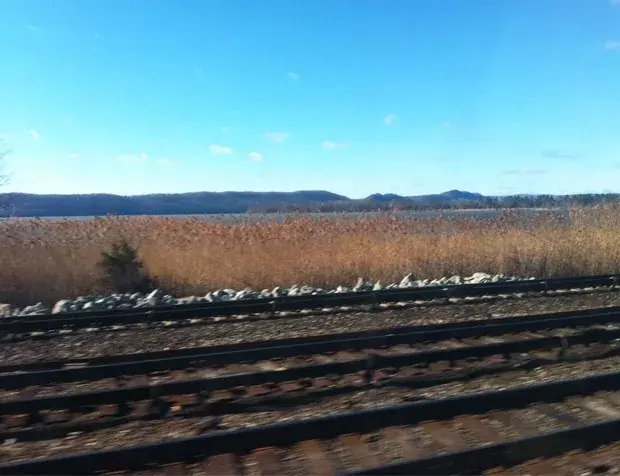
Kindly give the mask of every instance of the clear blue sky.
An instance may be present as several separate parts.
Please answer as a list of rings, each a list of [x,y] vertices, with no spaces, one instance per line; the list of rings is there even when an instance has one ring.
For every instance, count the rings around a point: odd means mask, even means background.
[[[124,194],[196,191],[325,189],[357,198],[375,192],[411,195],[458,188],[488,194],[620,191],[620,0],[0,0],[0,135],[11,152],[7,165],[14,177],[6,190],[45,193],[106,192]]]

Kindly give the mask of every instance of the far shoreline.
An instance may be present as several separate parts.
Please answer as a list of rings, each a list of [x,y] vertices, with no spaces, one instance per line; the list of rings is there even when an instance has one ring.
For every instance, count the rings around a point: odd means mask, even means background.
[[[468,208],[458,209],[454,208],[419,210],[389,210],[367,211],[341,211],[319,212],[294,212],[238,213],[215,213],[193,214],[112,214],[102,215],[34,216],[10,216],[0,217],[0,220],[55,220],[78,220],[116,218],[210,218],[263,218],[289,216],[340,216],[398,215],[425,216],[439,216],[447,213],[456,215],[461,213],[484,214],[494,214],[504,212],[567,212],[571,207],[558,207],[554,208],[544,207],[539,208],[533,207],[521,207],[517,208]]]

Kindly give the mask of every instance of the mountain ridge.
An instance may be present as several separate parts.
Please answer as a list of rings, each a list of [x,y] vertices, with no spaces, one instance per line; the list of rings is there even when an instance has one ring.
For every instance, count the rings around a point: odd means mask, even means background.
[[[94,194],[42,194],[8,193],[0,194],[0,216],[31,217],[70,216],[101,216],[110,214],[125,215],[228,214],[278,212],[304,212],[361,211],[452,208],[501,208],[558,206],[575,202],[584,205],[608,201],[620,201],[620,194],[592,194],[559,196],[541,195],[486,196],[482,194],[454,189],[442,193],[406,196],[390,193],[376,193],[360,199],[353,199],[343,195],[321,190],[306,190],[291,192],[192,192],[173,194],[151,194],[126,196],[100,193]]]

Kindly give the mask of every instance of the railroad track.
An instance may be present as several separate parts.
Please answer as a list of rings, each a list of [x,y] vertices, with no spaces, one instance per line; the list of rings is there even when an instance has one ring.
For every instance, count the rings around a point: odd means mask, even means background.
[[[228,364],[285,357],[305,353],[315,353],[390,346],[402,343],[411,344],[435,340],[445,340],[455,337],[467,338],[485,335],[489,336],[509,333],[557,329],[564,327],[590,326],[620,322],[620,307],[603,307],[583,310],[501,317],[445,323],[395,327],[304,337],[286,338],[212,346],[103,356],[91,358],[64,359],[53,361],[41,361],[0,365],[0,388],[13,378],[17,381],[31,378],[26,375],[11,377],[12,373],[31,373],[34,379],[42,379],[47,375],[64,382],[62,375],[74,380],[87,377],[92,373],[114,376],[149,371],[182,369],[208,358],[210,364]],[[38,371],[59,371],[54,374],[34,374]],[[298,346],[308,345],[305,349]]]
[[[620,337],[619,314],[605,312],[595,313],[586,312],[544,315],[542,319],[516,318],[492,325],[473,325],[459,328],[449,324],[434,326],[434,332],[393,333],[393,329],[356,339],[339,339],[285,346],[249,349],[169,359],[131,361],[91,367],[55,369],[31,372],[21,372],[0,375],[0,406],[4,419],[0,438],[17,438],[21,441],[57,437],[78,431],[89,431],[117,426],[133,421],[173,417],[178,418],[247,411],[256,406],[298,405],[338,395],[352,394],[376,386],[404,386],[408,388],[421,388],[448,381],[455,381],[518,369],[534,368],[567,360],[576,361],[598,359],[620,354],[620,345],[606,345]],[[552,335],[549,330],[561,330],[561,335]],[[606,329],[598,325],[612,323]],[[536,335],[532,330],[545,331]]]
[[[381,310],[385,305],[410,301],[424,301],[439,300],[445,303],[455,299],[528,293],[545,293],[570,290],[589,290],[599,287],[617,289],[620,282],[620,275],[612,275],[559,278],[498,283],[441,286],[361,292],[341,293],[228,302],[204,303],[134,309],[52,314],[3,319],[0,325],[0,336],[14,339],[20,336],[43,333],[46,338],[81,329],[108,329],[126,328],[133,325],[190,324],[212,324],[226,321],[212,318],[230,316],[241,316],[250,320],[288,317],[282,312],[291,311],[313,311],[336,312],[339,308],[348,312],[354,307],[360,307],[365,310]]]
[[[620,366],[620,306],[594,309],[485,319],[216,346],[42,362],[0,365],[0,457],[0,474],[87,474],[92,472],[137,471],[147,474],[189,474],[207,470],[214,474],[333,474],[339,472],[378,474],[445,474],[444,471],[477,473],[531,462],[534,457],[564,458],[553,452],[539,453],[542,446],[567,449],[563,439],[573,437],[574,449],[607,451],[577,444],[594,433],[596,445],[617,444],[610,436],[620,425],[620,373],[595,376],[492,392],[499,405],[494,407],[484,395],[470,394],[484,388],[501,388],[532,380],[527,373],[550,369],[551,378],[564,377],[563,371],[591,373]],[[494,438],[477,439],[458,427],[484,428],[479,414],[489,412],[519,422],[511,434],[495,427]],[[530,409],[563,424],[535,434],[523,429],[543,427],[526,418]],[[408,435],[421,431],[438,444],[427,450]],[[538,456],[514,459],[513,450],[533,444]],[[99,447],[113,446],[86,456],[73,453],[77,448]],[[282,441],[272,433],[275,427],[296,434]],[[351,414],[374,423],[374,428],[349,419]],[[114,449],[134,432],[141,437]],[[458,399],[443,397],[450,394],[471,393]],[[182,439],[190,450],[174,446]],[[466,403],[466,414],[453,406]],[[33,460],[18,461],[31,455],[39,456]],[[134,447],[135,441],[152,442]],[[400,447],[400,456],[389,452]],[[471,463],[483,459],[485,466]],[[331,417],[316,417],[340,411]]]
[[[217,431],[188,438],[174,438],[155,443],[30,460],[0,463],[0,472],[7,474],[200,474],[337,474],[475,474],[499,468],[509,468],[537,458],[557,457],[573,450],[590,451],[607,444],[617,444],[620,433],[620,371],[497,391],[475,393],[453,398],[442,398],[309,419],[241,429]],[[11,445],[2,445],[4,455],[11,455]],[[600,467],[600,461],[592,461],[595,469]]]

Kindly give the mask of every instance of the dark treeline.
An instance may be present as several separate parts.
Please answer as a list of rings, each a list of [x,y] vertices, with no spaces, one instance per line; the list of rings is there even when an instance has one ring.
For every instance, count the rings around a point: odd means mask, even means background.
[[[473,193],[453,190],[441,194],[404,197],[393,194],[375,194],[363,199],[354,199],[324,191],[274,192],[203,192],[179,194],[159,194],[135,196],[123,196],[102,194],[68,195],[0,194],[0,216],[33,217],[67,216],[142,215],[226,214],[253,213],[322,212],[353,212],[414,210],[418,211],[444,209],[474,209],[549,208],[579,206],[590,206],[608,203],[620,203],[620,194],[589,194],[554,196],[550,195],[520,195],[500,197],[491,197]]]
[[[299,212],[303,213],[318,212],[322,213],[337,212],[405,211],[423,211],[459,209],[501,209],[586,207],[598,205],[620,203],[620,194],[580,194],[559,196],[549,195],[523,196],[520,195],[497,197],[481,197],[477,199],[436,199],[422,200],[415,198],[401,198],[388,201],[377,201],[365,199],[357,200],[338,201],[316,204],[275,204],[259,207],[251,207],[247,212],[254,213],[287,213]]]

